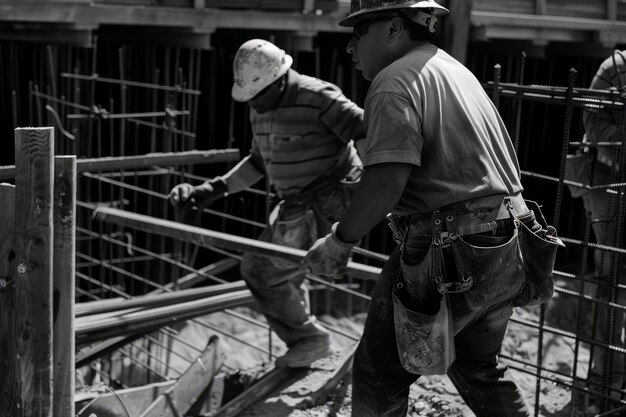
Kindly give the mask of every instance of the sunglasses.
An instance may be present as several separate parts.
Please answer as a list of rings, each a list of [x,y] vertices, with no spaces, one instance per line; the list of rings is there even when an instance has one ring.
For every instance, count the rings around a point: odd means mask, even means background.
[[[368,31],[370,25],[376,22],[386,20],[388,20],[396,16],[381,16],[383,17],[374,18],[366,20],[356,23],[353,27],[353,36],[355,40],[358,40],[364,36]]]

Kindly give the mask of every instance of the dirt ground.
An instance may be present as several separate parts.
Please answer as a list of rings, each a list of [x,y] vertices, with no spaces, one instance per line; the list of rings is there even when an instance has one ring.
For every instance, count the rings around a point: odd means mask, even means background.
[[[474,415],[465,404],[450,381],[446,376],[421,377],[411,388],[409,417],[470,416]],[[304,409],[294,408],[293,392],[275,392],[268,400],[271,408],[264,408],[258,405],[250,408],[245,416],[299,417],[350,416],[351,383],[347,377],[332,393],[324,404]],[[536,364],[538,331],[528,325],[511,322],[503,346],[502,355],[531,363]],[[556,370],[567,374],[572,372],[574,345],[572,339],[544,331],[543,338],[543,365],[545,369]],[[571,394],[569,390],[553,382],[542,382],[539,388],[539,417],[570,417],[570,404]],[[244,347],[238,342],[224,341],[228,367],[237,368],[267,365],[267,357]],[[562,328],[576,320],[568,301],[556,297],[546,308],[546,320],[548,324]],[[321,316],[320,320],[357,337],[360,333],[366,314],[360,314],[350,318],[337,319],[329,316]],[[512,370],[532,409],[535,403],[536,377],[526,372]],[[268,331],[260,332],[245,325],[245,330],[238,336],[259,346],[266,346]],[[241,324],[220,313],[211,316],[210,321],[226,332],[232,331],[236,333]],[[516,309],[513,318],[538,323],[540,311],[539,307]],[[588,348],[580,344],[578,374],[585,375],[588,356]],[[336,344],[346,349],[355,342],[342,336],[334,335]],[[285,348],[278,339],[273,337],[273,353],[280,356]],[[593,415],[597,409],[577,415]]]
[[[260,351],[269,347],[270,330],[255,326],[237,316],[243,313],[261,322],[264,318],[251,307],[239,307],[232,314],[221,312],[190,321],[178,329],[177,339],[185,342],[171,341],[171,350],[176,351],[176,355],[169,355],[170,377],[175,378],[187,368],[189,362],[178,358],[194,358],[198,353],[188,346],[203,347],[211,334],[218,334],[221,346],[227,357],[222,370],[228,374],[243,374],[248,381],[258,377],[272,366],[268,352]],[[539,323],[540,307],[516,308],[506,335],[502,350],[503,361],[509,365],[532,410],[535,406],[537,389],[539,393],[538,415],[542,417],[570,417],[570,390],[555,382],[543,381],[538,387],[533,364],[536,365],[539,330],[528,323]],[[565,375],[571,375],[576,361],[577,373],[581,378],[586,375],[589,356],[589,347],[581,343],[577,348],[573,338],[567,336],[575,331],[577,320],[576,311],[586,312],[587,308],[571,297],[556,294],[545,308],[545,324],[562,332],[543,331],[542,374],[558,381],[559,376],[549,371],[557,371]],[[329,394],[321,405],[311,406],[303,399],[317,382],[310,378],[324,378],[323,372],[315,376],[308,376],[301,386],[272,394],[266,401],[264,406],[256,405],[248,410],[246,416],[302,417],[350,416],[350,377],[345,378],[340,385]],[[409,417],[470,416],[474,415],[465,404],[450,381],[446,376],[421,377],[411,388]],[[361,313],[350,317],[337,318],[325,315],[319,317],[320,321],[344,332],[352,337],[334,334],[334,342],[341,353],[353,347],[361,332],[366,314]],[[271,350],[274,357],[283,354],[287,347],[272,333]],[[575,417],[594,416],[598,410],[590,409],[585,412],[579,410]],[[330,372],[334,366],[321,364]],[[584,316],[579,323],[589,323]],[[237,340],[224,335],[236,335]],[[578,349],[578,361],[573,360]]]

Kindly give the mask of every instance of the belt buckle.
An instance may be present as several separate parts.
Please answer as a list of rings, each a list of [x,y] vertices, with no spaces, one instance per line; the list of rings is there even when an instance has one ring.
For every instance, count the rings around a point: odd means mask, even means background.
[[[435,281],[437,285],[437,291],[443,295],[447,293],[462,293],[468,291],[472,287],[473,283],[473,278],[471,274],[467,274],[469,275],[464,276],[461,281],[447,282],[443,282],[442,277],[436,277]]]

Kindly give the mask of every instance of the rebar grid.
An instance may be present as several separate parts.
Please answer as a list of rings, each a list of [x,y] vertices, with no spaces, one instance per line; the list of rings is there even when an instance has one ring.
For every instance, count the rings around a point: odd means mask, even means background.
[[[625,287],[618,279],[618,265],[624,262],[618,258],[626,253],[622,239],[615,240],[615,246],[591,242],[591,227],[595,220],[584,215],[583,240],[564,236],[563,241],[570,246],[582,251],[582,256],[574,266],[575,273],[555,272],[556,276],[570,278],[579,285],[576,291],[566,288],[556,287],[556,295],[575,298],[575,327],[573,332],[565,332],[545,325],[546,305],[541,305],[538,324],[512,319],[516,323],[538,328],[535,401],[536,405],[541,403],[541,383],[545,378],[540,372],[547,371],[543,366],[544,332],[565,336],[574,340],[572,371],[567,375],[561,373],[561,377],[569,376],[572,383],[566,386],[572,390],[572,414],[580,405],[575,402],[574,391],[581,391],[578,382],[582,382],[588,386],[599,385],[600,390],[583,392],[599,400],[603,411],[607,411],[625,400],[624,395],[611,398],[611,394],[621,394],[611,386],[613,359],[620,354],[622,364],[626,352],[623,346],[616,346],[613,340],[616,312],[624,314],[625,308],[623,301],[617,302],[617,291]],[[568,87],[534,86],[522,86],[523,73],[518,84],[503,84],[494,76],[494,82],[487,83],[486,89],[491,91],[496,103],[501,103],[504,98],[512,99],[518,114],[512,124],[519,126],[519,109],[524,102],[531,103],[539,102],[564,109],[563,131],[560,152],[551,158],[559,161],[557,175],[521,170],[522,177],[556,186],[553,217],[552,222],[560,230],[565,185],[573,189],[580,189],[586,192],[605,192],[609,198],[616,198],[622,211],[617,211],[619,220],[616,226],[616,233],[623,233],[624,188],[626,184],[623,172],[618,176],[614,169],[610,182],[594,183],[592,177],[587,178],[587,182],[579,182],[565,179],[565,160],[570,148],[577,152],[594,152],[598,149],[612,149],[613,155],[624,158],[624,99],[619,91],[607,91],[575,88],[576,71],[571,69]],[[618,126],[619,140],[615,142],[600,142],[571,140],[571,128],[573,124],[573,113],[575,109],[594,109],[598,111],[613,111],[619,114]],[[600,275],[590,279],[587,274],[588,252],[591,248],[613,257],[612,269],[608,277]],[[579,368],[582,349],[589,354],[588,369],[591,369],[591,361],[594,356],[594,349],[603,349],[602,384],[590,380],[581,374]],[[591,305],[594,318],[598,308],[608,309],[607,323],[602,324],[593,322],[591,336],[585,336],[586,329],[583,325],[583,314],[587,305]],[[610,283],[610,293],[608,298],[588,296],[586,285],[602,285],[608,279]],[[595,335],[598,326],[605,326],[604,339],[598,341]],[[550,302],[550,310],[559,309],[559,301]],[[535,405],[535,416],[540,410]],[[595,265],[602,270],[603,265]],[[566,280],[562,285],[569,285]]]
[[[48,49],[50,68],[30,89],[30,119],[34,124],[55,123],[50,112],[43,111],[50,104],[65,126],[58,126],[78,139],[71,141],[66,137],[59,141],[59,153],[73,153],[80,156],[95,157],[165,151],[181,151],[195,148],[200,70],[200,58],[195,52],[189,54],[188,74],[180,70],[180,48],[168,48],[160,58],[153,48],[147,61],[151,64],[144,74],[129,74],[127,60],[134,57],[132,48],[118,49],[119,69],[111,72],[119,78],[98,76],[98,44],[96,39],[91,60],[75,58],[77,68],[67,68],[62,79],[57,78],[55,50]],[[193,266],[196,259],[188,245],[158,236],[144,236],[140,245],[135,240],[131,246],[139,256],[125,256],[130,244],[112,236],[119,231],[114,227],[90,222],[83,209],[79,232],[82,239],[79,248],[80,259],[89,259],[81,267],[77,292],[80,297],[95,297],[128,296],[146,292],[146,287],[164,289],[183,271],[202,274]],[[611,300],[604,300],[584,294],[585,285],[598,280],[588,279],[585,269],[588,249],[599,249],[618,255],[624,255],[624,247],[609,247],[590,242],[589,229],[591,221],[586,221],[584,238],[564,237],[566,243],[581,250],[583,255],[573,273],[560,271],[555,275],[569,279],[581,285],[576,292],[564,287],[568,282],[558,282],[557,296],[575,297],[577,302],[576,329],[572,332],[548,325],[542,309],[538,323],[514,318],[513,323],[539,330],[536,361],[526,361],[513,357],[506,359],[524,364],[520,370],[537,376],[535,411],[537,416],[541,399],[541,383],[545,381],[560,384],[567,374],[547,368],[542,362],[542,344],[543,332],[575,340],[574,359],[568,389],[587,390],[576,386],[580,350],[595,345],[623,355],[623,348],[610,343],[590,339],[581,335],[583,302],[607,306],[622,311],[625,307]],[[108,202],[159,217],[170,218],[176,214],[166,201],[169,189],[176,183],[189,180],[202,181],[209,176],[188,173],[185,165],[166,170],[131,170],[112,173],[96,172],[83,174],[79,197],[85,202],[82,207],[93,208],[93,201]],[[543,103],[552,106],[567,107],[567,111],[588,107],[609,106],[623,112],[624,104],[618,94],[578,88],[523,85],[524,65],[522,60],[516,84],[500,82],[500,67],[494,71],[494,82],[485,88],[492,89],[493,102],[500,106],[514,102],[513,120],[509,121],[516,148],[525,142],[522,107],[534,103]],[[605,189],[623,200],[624,180],[609,184],[585,185],[565,180],[560,169],[558,175],[521,170],[524,178],[558,187],[553,215],[558,221],[563,197],[563,185],[577,186],[590,190]],[[226,226],[224,221],[251,226],[254,231],[265,226],[264,210],[260,209],[242,216],[229,213],[230,199],[223,211],[206,209],[199,215],[205,223],[207,215],[221,219],[220,230]],[[569,142],[568,126],[572,120],[564,123],[563,144],[568,143],[561,154],[553,156],[563,165],[567,148],[612,147],[622,146],[603,142],[590,145],[577,140]],[[229,143],[234,139],[235,105],[231,103]],[[83,112],[89,116],[79,120],[68,117],[69,110]],[[149,121],[131,117],[141,113],[151,115]],[[266,191],[253,189],[249,192],[255,196],[266,196]],[[175,330],[161,329],[169,337],[174,337]],[[54,81],[42,88],[44,77]],[[148,275],[155,285],[144,283]],[[162,60],[165,65],[160,69],[156,62]],[[128,81],[141,78],[150,82]],[[260,350],[269,355],[272,348]],[[145,267],[145,263],[153,263],[153,268]],[[243,319],[255,325],[255,319]],[[116,119],[110,115],[126,115]],[[232,256],[226,250],[221,255]],[[623,289],[623,285],[618,284],[613,287]],[[548,311],[557,308],[549,304]],[[131,93],[136,88],[144,91]],[[335,291],[344,291],[340,285]],[[210,277],[219,283],[220,278]],[[546,374],[557,374],[558,378]]]

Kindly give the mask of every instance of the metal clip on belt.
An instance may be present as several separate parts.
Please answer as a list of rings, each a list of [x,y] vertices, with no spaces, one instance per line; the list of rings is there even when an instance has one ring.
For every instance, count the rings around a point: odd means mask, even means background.
[[[460,248],[458,248],[458,241],[460,234],[457,229],[454,215],[448,214],[445,220],[447,232],[444,232],[440,234],[443,247],[450,247],[460,280],[459,281],[445,282],[441,282],[437,283],[437,289],[441,294],[452,293],[460,293],[468,291],[473,286],[473,276],[463,257],[460,253]]]
[[[388,221],[388,225],[392,232],[392,238],[396,244],[400,245],[404,242],[406,233],[397,216],[389,212],[386,217]]]

